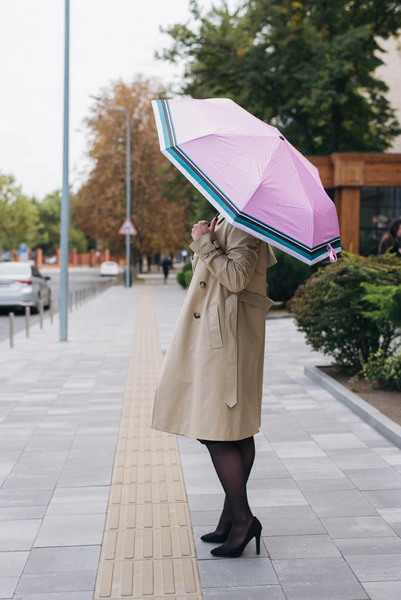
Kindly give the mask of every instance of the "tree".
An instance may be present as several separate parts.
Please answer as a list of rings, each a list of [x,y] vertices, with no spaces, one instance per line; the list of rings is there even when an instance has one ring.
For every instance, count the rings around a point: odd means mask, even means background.
[[[128,108],[131,127],[131,216],[138,233],[134,240],[137,251],[141,254],[152,255],[159,252],[173,252],[181,247],[187,226],[188,198],[183,194],[166,193],[167,183],[174,176],[166,166],[167,162],[160,151],[151,100],[159,97],[163,89],[154,82],[138,79],[127,85],[120,81],[103,92],[101,97],[102,103],[92,108],[92,115],[86,122],[90,132],[90,156],[95,163],[87,182],[78,193],[77,210],[78,224],[87,235],[117,252],[124,250],[124,238],[117,232],[125,218],[126,172],[125,168],[126,154],[125,121],[124,113],[106,109],[102,104],[112,104]]]
[[[10,175],[0,174],[0,247],[5,250],[17,249],[21,243],[25,243],[32,247],[35,242],[38,226],[38,213],[37,209],[26,196],[22,193],[21,188],[17,185],[14,177]]]
[[[185,61],[185,76],[181,92],[199,98],[228,96],[259,118],[279,127],[296,147],[308,154],[326,154],[337,151],[381,151],[389,147],[393,138],[401,132],[393,110],[385,96],[387,85],[375,76],[375,69],[383,63],[377,52],[381,50],[379,38],[387,39],[401,28],[401,8],[398,0],[339,0],[333,3],[326,0],[249,0],[238,9],[231,11],[225,2],[202,15],[196,1],[190,0],[193,23],[173,25],[164,31],[171,36],[173,44],[158,57],[172,62]]]
[[[35,247],[41,247],[45,254],[53,254],[60,245],[60,222],[61,200],[61,191],[57,190],[47,195],[42,201],[35,200],[34,203],[38,211],[39,221],[39,225],[35,243]],[[70,194],[70,244],[71,248],[75,248],[80,252],[86,252],[88,243],[84,233],[75,226],[76,219],[75,212],[75,208],[77,201],[74,194]]]

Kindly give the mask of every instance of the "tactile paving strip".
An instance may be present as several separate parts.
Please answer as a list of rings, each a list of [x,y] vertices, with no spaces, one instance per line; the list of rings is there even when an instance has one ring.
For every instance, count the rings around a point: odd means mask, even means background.
[[[202,600],[202,596],[188,506],[177,443],[175,436],[152,430],[150,424],[154,392],[163,360],[162,356],[150,287],[146,285],[142,291],[133,341],[109,499],[106,523],[96,584],[94,600],[114,600],[126,598],[151,598],[157,600]]]

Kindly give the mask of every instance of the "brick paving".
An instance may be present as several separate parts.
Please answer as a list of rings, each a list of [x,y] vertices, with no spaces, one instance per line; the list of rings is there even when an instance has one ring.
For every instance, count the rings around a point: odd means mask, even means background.
[[[149,430],[152,395],[160,366],[186,293],[170,280],[169,285],[137,285],[130,290],[114,287],[71,315],[71,343],[58,344],[56,327],[34,332],[29,342],[18,336],[14,351],[0,343],[0,593],[0,598],[22,600],[80,600],[135,597],[218,600],[224,598],[232,600],[398,600],[401,596],[401,451],[304,374],[303,366],[327,363],[326,359],[310,351],[291,319],[267,320],[262,427],[256,438],[257,456],[249,484],[250,505],[263,524],[263,549],[257,558],[252,542],[240,559],[220,559],[210,556],[210,546],[198,538],[215,525],[224,499],[205,447],[188,438],[177,438]]]

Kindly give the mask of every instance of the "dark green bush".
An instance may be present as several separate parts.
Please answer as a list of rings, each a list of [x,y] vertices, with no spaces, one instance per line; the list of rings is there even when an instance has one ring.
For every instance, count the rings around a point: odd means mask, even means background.
[[[267,295],[276,302],[281,301],[286,302],[292,298],[298,287],[302,284],[316,271],[317,267],[310,267],[297,259],[278,249],[274,248],[273,250],[278,262],[266,271],[267,291]]]
[[[396,336],[396,326],[390,321],[376,321],[363,313],[376,307],[365,298],[366,292],[362,285],[363,282],[381,285],[401,285],[401,267],[398,257],[388,255],[364,257],[347,253],[343,251],[337,262],[320,269],[302,285],[298,289],[290,305],[291,309],[294,313],[299,330],[305,333],[307,342],[314,349],[333,356],[337,368],[352,375],[358,373],[371,355],[381,349],[386,356],[389,354],[391,345]]]
[[[191,261],[186,263],[185,263],[181,272],[177,274],[177,282],[185,289],[188,287],[191,281],[192,277],[192,265]]]

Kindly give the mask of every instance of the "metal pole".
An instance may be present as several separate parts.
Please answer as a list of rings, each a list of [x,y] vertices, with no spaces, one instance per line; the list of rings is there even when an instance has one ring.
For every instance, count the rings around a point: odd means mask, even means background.
[[[50,301],[50,321],[52,325],[53,323],[54,313],[54,309],[53,298],[51,298]]]
[[[129,112],[126,108],[125,112],[126,120],[126,218],[130,220],[131,204],[131,175],[130,171],[131,163],[131,154],[130,131],[130,125]],[[130,287],[130,281],[131,277],[130,268],[130,237],[128,234],[126,237],[126,269],[125,286],[126,288]]]
[[[39,317],[40,329],[43,329],[43,313],[44,307],[43,302],[41,299],[39,302]]]
[[[68,272],[69,250],[69,172],[68,163],[69,141],[69,0],[65,0],[65,39],[64,62],[64,117],[63,140],[63,178],[62,191],[61,214],[61,234],[60,238],[61,260],[60,280],[59,303],[59,316],[60,328],[59,337],[60,341],[67,341],[68,337]]]
[[[31,307],[27,306],[25,308],[26,327],[26,337],[29,338],[30,336],[30,308]]]
[[[9,315],[9,327],[10,343],[10,347],[13,348],[14,346],[14,316],[15,316],[13,312],[10,312]]]

